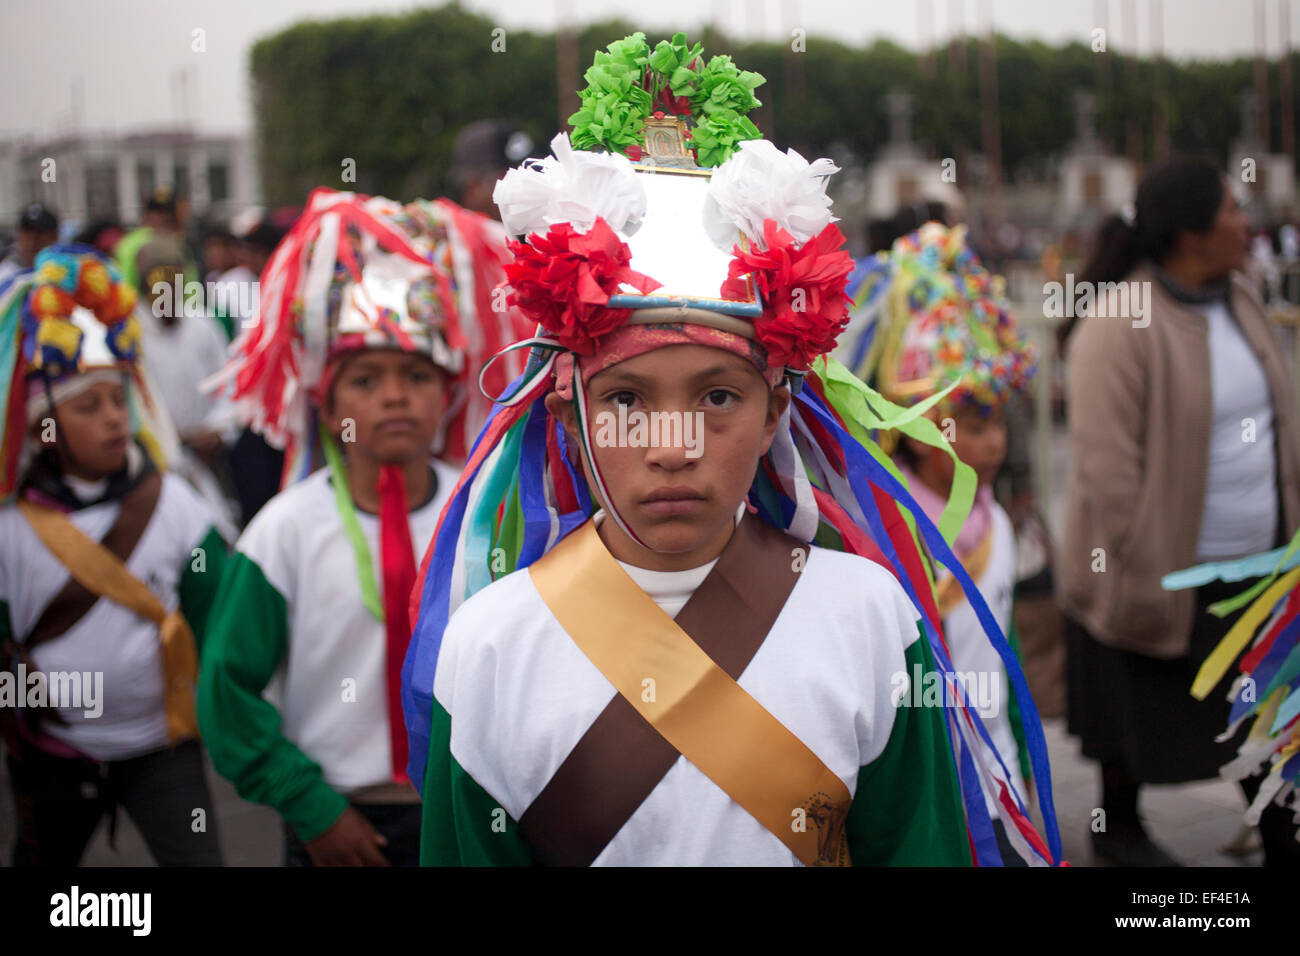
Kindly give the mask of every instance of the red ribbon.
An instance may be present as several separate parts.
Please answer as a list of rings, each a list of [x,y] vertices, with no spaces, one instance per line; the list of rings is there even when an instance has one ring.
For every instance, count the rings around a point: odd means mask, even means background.
[[[399,465],[386,464],[381,467],[378,483],[381,557],[387,642],[386,677],[393,780],[407,782],[408,745],[401,700],[401,670],[411,635],[409,602],[416,575],[414,552],[409,522],[404,473]]]

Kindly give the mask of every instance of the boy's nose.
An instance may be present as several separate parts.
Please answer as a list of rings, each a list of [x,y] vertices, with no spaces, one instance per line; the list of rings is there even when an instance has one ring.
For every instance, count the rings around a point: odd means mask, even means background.
[[[647,431],[646,464],[671,471],[686,468],[699,459],[699,455],[692,449],[695,444],[694,423],[685,421],[690,412],[677,412],[676,415],[661,413],[659,418],[651,418]]]
[[[381,396],[385,405],[405,404],[409,399],[409,389],[407,384],[401,376],[387,376],[381,380]]]

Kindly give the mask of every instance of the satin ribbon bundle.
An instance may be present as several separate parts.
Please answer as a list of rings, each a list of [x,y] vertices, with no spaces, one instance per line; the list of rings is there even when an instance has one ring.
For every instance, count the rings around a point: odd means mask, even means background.
[[[453,389],[438,453],[447,460],[460,461],[488,415],[489,404],[474,387],[468,372],[529,328],[514,310],[493,309],[492,290],[503,277],[504,239],[497,224],[444,200],[415,202],[404,206],[387,199],[321,188],[312,191],[302,217],[271,255],[262,274],[257,308],[253,320],[234,344],[235,358],[203,386],[210,390],[228,388],[240,417],[286,453],[283,487],[296,482],[325,464],[315,407],[329,386],[333,358],[358,347],[388,347],[425,352],[447,372]],[[499,389],[519,370],[518,360],[497,371]]]
[[[1235,561],[1215,562],[1167,575],[1161,582],[1167,591],[1196,587],[1214,580],[1233,581],[1265,575],[1255,586],[1235,597],[1210,606],[1210,612],[1221,618],[1246,606],[1245,610],[1203,664],[1190,691],[1195,698],[1204,700],[1236,661],[1239,674],[1230,691],[1229,725],[1217,740],[1229,740],[1246,720],[1252,723],[1236,757],[1219,770],[1224,779],[1242,780],[1267,765],[1268,772],[1246,814],[1246,822],[1254,827],[1270,802],[1283,803],[1300,788],[1300,565],[1300,532],[1286,547]],[[1296,814],[1300,817],[1300,803],[1295,804]]]
[[[421,787],[427,756],[436,661],[448,618],[468,598],[501,576],[529,566],[587,520],[593,510],[593,491],[572,463],[563,427],[544,407],[551,390],[574,401],[585,464],[600,488],[584,385],[600,369],[658,346],[704,343],[744,353],[771,385],[790,388],[794,397],[756,474],[747,499],[761,519],[801,540],[863,556],[890,569],[921,613],[923,630],[956,705],[946,711],[974,858],[982,866],[1001,862],[981,786],[999,796],[1012,845],[1031,864],[1056,864],[1061,858],[1044,737],[1020,665],[977,590],[950,549],[974,496],[973,472],[957,461],[958,480],[938,527],[927,519],[870,433],[895,428],[937,447],[949,447],[924,412],[951,389],[911,409],[891,404],[826,355],[848,318],[844,283],[852,267],[830,213],[824,178],[836,170],[828,159],[812,163],[761,140],[741,142],[711,171],[664,169],[649,138],[618,147],[644,161],[635,169],[624,154],[582,154],[562,135],[552,142],[554,158],[510,172],[495,193],[508,232],[529,238],[512,246],[517,264],[507,267],[514,298],[538,323],[537,333],[501,353],[529,351],[526,367],[497,401],[443,513],[411,599],[416,626],[403,670],[403,701],[410,738],[410,779]],[[1007,768],[983,766],[976,741],[990,738],[951,664],[935,602],[926,549],[954,572],[1004,662],[1025,717],[1029,749],[1047,826],[1047,842],[1035,831]],[[608,514],[633,540],[640,540],[614,508]],[[674,93],[690,97],[689,77]]]

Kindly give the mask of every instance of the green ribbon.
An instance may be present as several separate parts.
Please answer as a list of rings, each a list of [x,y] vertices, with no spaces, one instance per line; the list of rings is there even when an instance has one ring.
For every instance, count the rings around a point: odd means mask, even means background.
[[[1208,611],[1219,618],[1223,618],[1256,599],[1261,593],[1271,585],[1300,545],[1300,529],[1292,539],[1271,573],[1247,590],[1233,597],[1210,605]]]
[[[323,422],[319,426],[319,437],[330,471],[336,506],[355,557],[359,583],[361,588],[363,604],[377,621],[384,622],[385,615],[372,559],[368,545],[360,526],[351,493],[341,451]]]
[[[928,411],[944,399],[960,382],[955,382],[916,405],[905,407],[890,402],[859,379],[840,362],[829,356],[821,356],[814,362],[813,369],[821,379],[827,397],[841,413],[851,434],[875,454],[876,444],[869,434],[873,430],[895,430],[924,444],[941,449],[954,460],[954,472],[951,490],[938,524],[941,535],[952,546],[973,505],[977,482],[974,470],[959,459],[935,423],[925,416]],[[876,456],[900,480],[901,474],[883,452]]]

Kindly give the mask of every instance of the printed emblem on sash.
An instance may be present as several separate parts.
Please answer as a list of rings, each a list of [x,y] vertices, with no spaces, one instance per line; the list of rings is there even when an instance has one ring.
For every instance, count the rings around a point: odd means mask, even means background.
[[[848,850],[846,828],[848,805],[835,803],[825,792],[817,792],[811,796],[804,806],[807,818],[817,826],[818,853],[815,866],[848,866]]]

